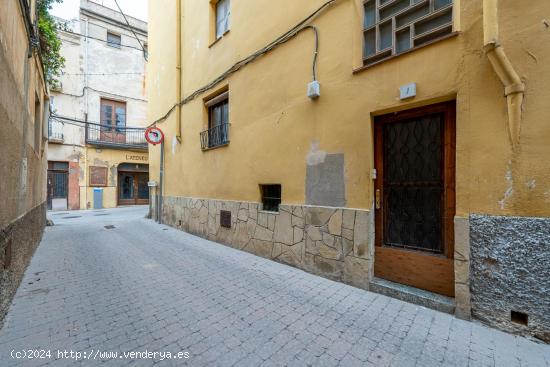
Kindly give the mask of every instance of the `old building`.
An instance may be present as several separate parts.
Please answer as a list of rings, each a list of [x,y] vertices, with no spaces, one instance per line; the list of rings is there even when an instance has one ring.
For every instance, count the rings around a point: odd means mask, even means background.
[[[550,340],[550,159],[550,137],[548,99],[550,44],[550,2],[532,1],[520,7],[515,0],[392,0],[324,0],[240,1],[155,0],[150,7],[149,119],[165,132],[167,142],[150,150],[152,178],[160,182],[160,149],[164,149],[164,171],[160,219],[171,226],[336,280],[454,313],[461,318],[474,317],[499,328]]]
[[[145,72],[146,68],[147,24],[140,20],[130,17],[92,1],[82,0],[80,6],[79,19],[69,22],[67,31],[61,31],[62,51],[66,63],[59,90],[53,90],[51,101],[52,116],[49,123],[48,182],[48,204],[50,209],[59,210],[115,207],[119,205],[147,204],[149,200],[147,145],[144,136],[144,128],[147,118],[146,82]]]
[[[46,176],[47,132],[48,90],[45,82],[44,71],[37,44],[35,0],[27,1],[5,0],[1,4],[0,19],[0,190],[3,196],[0,205],[0,320],[2,319],[22,277],[23,273],[41,238],[46,221]]]

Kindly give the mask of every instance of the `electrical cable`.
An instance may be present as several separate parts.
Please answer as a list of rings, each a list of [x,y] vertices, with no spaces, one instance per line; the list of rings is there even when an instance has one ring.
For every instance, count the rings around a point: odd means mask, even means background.
[[[138,37],[134,31],[132,26],[130,24],[125,14],[122,10],[117,0],[114,0],[114,1],[123,17],[130,30],[133,34],[135,38],[138,42],[140,46],[143,53],[143,58],[146,60],[144,61],[148,61],[144,47],[141,42],[141,41]]]
[[[83,120],[71,117],[58,115],[51,111],[50,112],[49,117],[52,119],[62,123],[65,123],[76,126],[85,127],[88,125],[99,126],[104,126],[104,124],[99,123],[101,122],[89,121]],[[124,128],[127,130],[143,130],[146,128],[142,127],[131,127],[125,126]]]
[[[82,91],[80,95],[79,95],[63,92],[58,92],[61,94],[73,97],[79,98],[83,98],[85,95],[85,90],[88,89],[96,92],[102,94],[110,96],[119,97],[119,98],[136,100],[137,101],[148,102],[147,100],[138,98],[121,95],[104,91],[99,90],[92,87],[86,86],[82,88]]]
[[[107,40],[102,39],[95,37],[84,35],[80,33],[75,32],[66,30],[61,30],[64,32],[75,35],[85,38],[91,39],[99,41],[106,43],[108,43]],[[143,48],[138,48],[133,46],[120,44],[116,46],[129,48],[137,50],[141,52],[144,52]]]
[[[125,73],[64,73],[60,76],[86,76],[84,75],[93,76],[102,76],[121,75],[143,75],[146,73],[140,72],[127,72]]]
[[[193,100],[201,94],[211,89],[245,66],[290,40],[306,29],[312,29],[315,34],[315,48],[312,71],[314,81],[317,80],[317,65],[319,42],[319,37],[317,28],[312,25],[305,25],[331,5],[338,0],[329,0],[308,16],[288,31],[264,47],[245,58],[237,62],[223,73],[211,82],[195,91],[187,97],[172,106],[163,116],[151,123],[148,128],[164,122],[175,109],[178,105],[182,106]]]

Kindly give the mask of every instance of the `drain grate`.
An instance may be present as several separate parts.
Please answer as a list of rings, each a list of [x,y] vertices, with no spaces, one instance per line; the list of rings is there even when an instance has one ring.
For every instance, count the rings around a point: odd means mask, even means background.
[[[67,216],[65,217],[61,218],[63,219],[71,219],[80,218],[83,216]]]
[[[106,229],[115,229],[115,226],[113,225],[107,225],[103,227]]]

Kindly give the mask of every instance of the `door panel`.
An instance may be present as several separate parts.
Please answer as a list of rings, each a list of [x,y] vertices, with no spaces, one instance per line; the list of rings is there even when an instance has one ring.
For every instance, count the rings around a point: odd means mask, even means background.
[[[135,204],[134,189],[134,173],[121,173],[119,176],[119,204],[124,205],[131,205]]]
[[[118,205],[144,205],[149,203],[148,173],[144,172],[119,172],[118,191]]]
[[[441,104],[380,117],[375,120],[375,162],[378,175],[375,183],[376,195],[376,223],[375,276],[450,296],[454,295],[453,241],[455,149],[455,114],[454,102]]]
[[[138,204],[148,204],[149,200],[148,173],[136,173],[137,178],[136,182],[137,186],[137,199],[136,199]]]
[[[64,162],[49,162],[49,167],[53,168],[47,170],[47,200],[48,210],[52,210],[56,211],[68,209],[68,172],[67,170],[68,164]]]

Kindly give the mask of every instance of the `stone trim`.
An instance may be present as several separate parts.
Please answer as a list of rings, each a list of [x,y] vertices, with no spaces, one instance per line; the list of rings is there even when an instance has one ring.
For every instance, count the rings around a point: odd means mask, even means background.
[[[210,240],[266,258],[281,262],[330,279],[347,283],[360,288],[368,289],[373,272],[372,262],[374,249],[373,222],[371,211],[355,209],[282,204],[279,213],[262,212],[260,203],[177,197],[163,197],[163,223]],[[231,229],[221,228],[220,223],[220,210],[230,211],[232,224]]]
[[[470,231],[469,218],[465,217],[455,217],[454,222],[455,241],[454,246],[454,261],[455,283],[455,303],[456,301],[455,315],[459,318],[469,320],[471,317],[471,305],[470,282]]]

